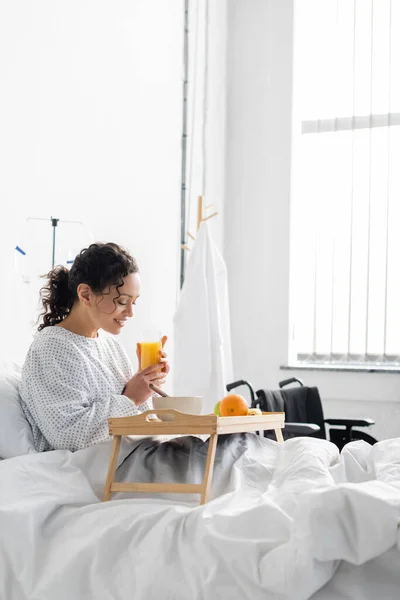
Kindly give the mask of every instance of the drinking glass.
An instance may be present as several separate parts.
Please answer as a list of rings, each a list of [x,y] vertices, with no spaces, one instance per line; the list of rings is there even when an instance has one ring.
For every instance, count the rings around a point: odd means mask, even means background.
[[[143,332],[142,339],[140,342],[141,355],[140,360],[140,369],[144,369],[150,366],[158,364],[160,362],[162,346],[161,341],[161,332],[158,330],[147,330]]]

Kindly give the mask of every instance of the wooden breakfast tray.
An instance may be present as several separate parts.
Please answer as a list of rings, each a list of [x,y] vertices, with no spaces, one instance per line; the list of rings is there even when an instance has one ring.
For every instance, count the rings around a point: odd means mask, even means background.
[[[200,493],[200,504],[207,502],[211,485],[218,435],[241,432],[250,432],[266,430],[274,430],[278,442],[283,443],[282,429],[285,425],[285,414],[281,412],[241,417],[219,417],[213,414],[205,415],[194,415],[186,414],[170,409],[149,410],[137,416],[108,419],[109,432],[113,437],[113,441],[108,472],[104,492],[104,501],[110,500],[113,492]],[[202,484],[168,484],[146,483],[118,483],[114,481],[121,440],[121,436],[132,435],[142,436],[206,434],[210,435],[204,478]],[[171,420],[163,421],[156,416],[167,417]]]

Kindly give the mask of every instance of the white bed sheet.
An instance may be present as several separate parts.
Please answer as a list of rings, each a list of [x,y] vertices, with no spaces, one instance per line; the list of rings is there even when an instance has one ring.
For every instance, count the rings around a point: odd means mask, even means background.
[[[298,438],[286,442],[282,447],[273,442],[265,443],[257,454],[245,453],[234,464],[226,485],[227,491],[203,507],[164,499],[119,499],[105,504],[99,501],[109,457],[110,445],[104,444],[78,452],[57,451],[5,460],[0,465],[0,598],[7,600],[136,599],[199,599],[304,600],[359,599],[400,597],[399,576],[393,567],[400,558],[398,528],[400,520],[400,439],[385,441],[371,447],[361,441],[348,445],[340,457],[335,446],[322,440]],[[375,586],[373,595],[369,576],[375,572],[387,586],[387,575],[397,595],[386,596]],[[121,461],[130,452],[129,441],[122,445]]]

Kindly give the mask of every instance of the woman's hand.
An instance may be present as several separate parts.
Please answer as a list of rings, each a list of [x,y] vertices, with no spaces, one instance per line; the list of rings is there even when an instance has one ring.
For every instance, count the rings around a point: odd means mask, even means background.
[[[157,386],[162,384],[165,379],[163,363],[159,363],[137,372],[128,382],[123,390],[123,394],[133,401],[136,406],[138,406],[142,404],[151,397],[154,393],[149,386],[150,382]]]

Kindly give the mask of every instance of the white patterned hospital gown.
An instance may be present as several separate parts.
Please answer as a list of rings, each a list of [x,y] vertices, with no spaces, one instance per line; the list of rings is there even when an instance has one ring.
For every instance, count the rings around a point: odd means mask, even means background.
[[[124,349],[116,337],[101,330],[97,338],[84,337],[57,326],[49,326],[37,334],[28,352],[22,373],[20,392],[22,408],[32,428],[36,451],[45,451],[55,449],[67,449],[75,451],[109,439],[107,418],[112,417],[132,416],[152,407],[147,402],[138,407],[127,397],[122,394],[123,388],[133,374],[132,366]]]

